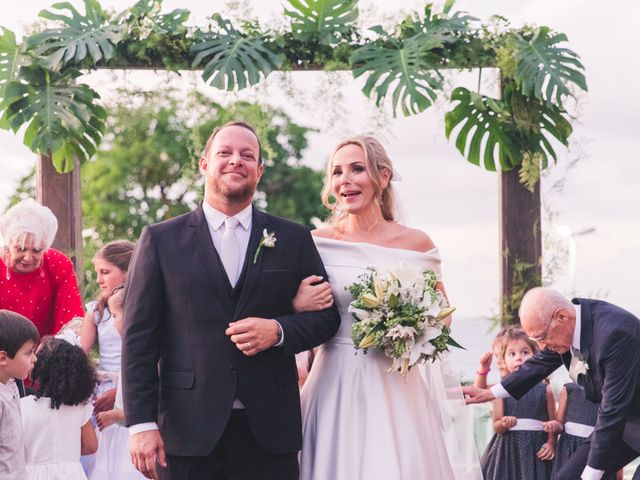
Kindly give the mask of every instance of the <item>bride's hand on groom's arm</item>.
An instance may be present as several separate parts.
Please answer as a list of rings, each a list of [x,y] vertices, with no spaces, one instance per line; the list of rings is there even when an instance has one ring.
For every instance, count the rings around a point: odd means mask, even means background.
[[[156,461],[163,467],[167,467],[164,444],[158,429],[139,432],[130,437],[130,442],[131,460],[135,468],[143,474],[147,478],[156,480],[159,478],[156,467]]]
[[[318,311],[326,309],[333,305],[333,298],[330,284],[326,281],[324,281],[322,276],[313,275],[303,279],[299,286],[295,297],[292,302],[292,308],[295,313]]]
[[[276,345],[280,340],[280,325],[276,320],[256,317],[248,317],[237,321],[230,323],[226,333],[242,353],[248,356],[253,356]]]

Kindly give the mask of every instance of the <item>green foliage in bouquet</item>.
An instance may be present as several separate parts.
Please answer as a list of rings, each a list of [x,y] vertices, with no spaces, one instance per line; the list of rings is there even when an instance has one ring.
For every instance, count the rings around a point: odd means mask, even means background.
[[[381,351],[394,362],[388,371],[398,370],[402,376],[406,376],[410,368],[417,363],[436,359],[451,346],[462,348],[450,335],[450,328],[443,322],[454,310],[448,303],[442,292],[436,288],[438,281],[438,275],[432,270],[423,270],[413,265],[399,263],[385,273],[380,273],[374,268],[369,268],[367,273],[360,276],[358,281],[346,287],[354,299],[349,308],[356,321],[352,324],[352,338],[355,348],[366,352],[371,348]]]

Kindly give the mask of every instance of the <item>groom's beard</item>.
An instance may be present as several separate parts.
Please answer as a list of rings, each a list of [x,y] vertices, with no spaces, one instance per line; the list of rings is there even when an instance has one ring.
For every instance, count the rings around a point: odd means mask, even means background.
[[[236,189],[229,189],[226,185],[219,181],[215,181],[213,187],[214,194],[224,198],[231,203],[241,203],[252,200],[258,185],[246,185],[243,187]]]

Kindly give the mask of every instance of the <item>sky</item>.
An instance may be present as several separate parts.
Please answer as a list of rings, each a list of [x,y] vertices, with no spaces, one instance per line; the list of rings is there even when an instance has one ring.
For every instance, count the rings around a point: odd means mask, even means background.
[[[638,126],[639,97],[635,93],[640,72],[640,62],[635,61],[640,40],[640,4],[631,0],[622,0],[609,9],[594,0],[459,0],[454,7],[486,21],[493,13],[508,18],[515,27],[527,23],[549,26],[568,35],[568,47],[577,52],[585,65],[589,92],[580,95],[571,113],[575,115],[571,149],[559,149],[559,161],[542,180],[543,196],[553,220],[542,225],[552,245],[543,253],[548,260],[553,251],[573,252],[573,256],[561,254],[553,285],[568,295],[602,298],[640,315],[640,240],[640,170]],[[488,318],[497,313],[499,292],[498,176],[468,163],[445,137],[443,119],[450,106],[446,92],[435,106],[417,116],[395,119],[386,111],[379,111],[360,91],[363,81],[353,79],[349,71],[331,74],[300,72],[289,75],[273,74],[261,85],[239,94],[222,94],[204,85],[195,74],[185,74],[180,78],[158,72],[132,72],[117,75],[101,73],[82,78],[108,100],[113,85],[121,81],[150,88],[170,81],[180,88],[199,88],[222,102],[243,98],[266,102],[285,109],[297,123],[320,130],[311,136],[304,161],[321,168],[334,145],[348,134],[372,133],[383,141],[403,180],[393,183],[400,196],[407,223],[428,233],[441,250],[448,294],[457,308],[458,326],[453,333],[472,344],[478,330],[485,334]],[[34,155],[10,132],[0,131],[0,211],[19,179],[34,163]],[[398,15],[396,11],[421,9],[425,3],[413,0],[360,1],[361,9],[370,20],[362,26],[370,26]],[[0,24],[17,33],[36,20],[37,12],[54,2],[23,0],[5,12]],[[206,15],[224,9],[224,1],[197,2],[165,0],[163,12],[178,8],[191,9],[193,24],[203,24]],[[237,4],[248,6],[264,22],[282,22],[283,2],[240,0]],[[446,72],[447,85],[476,87],[478,72]],[[496,72],[483,71],[483,93],[496,95]],[[134,0],[102,0],[101,5],[120,11],[133,4]],[[478,355],[475,346],[460,360],[470,364]]]

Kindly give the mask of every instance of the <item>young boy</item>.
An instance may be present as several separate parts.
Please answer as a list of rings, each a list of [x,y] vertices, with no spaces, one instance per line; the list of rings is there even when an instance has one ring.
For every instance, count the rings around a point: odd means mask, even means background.
[[[26,476],[22,423],[20,413],[20,401],[18,391],[14,379],[25,379],[33,369],[36,359],[35,350],[39,337],[38,330],[31,321],[19,314],[6,310],[0,310],[0,478],[4,480],[23,480]]]

